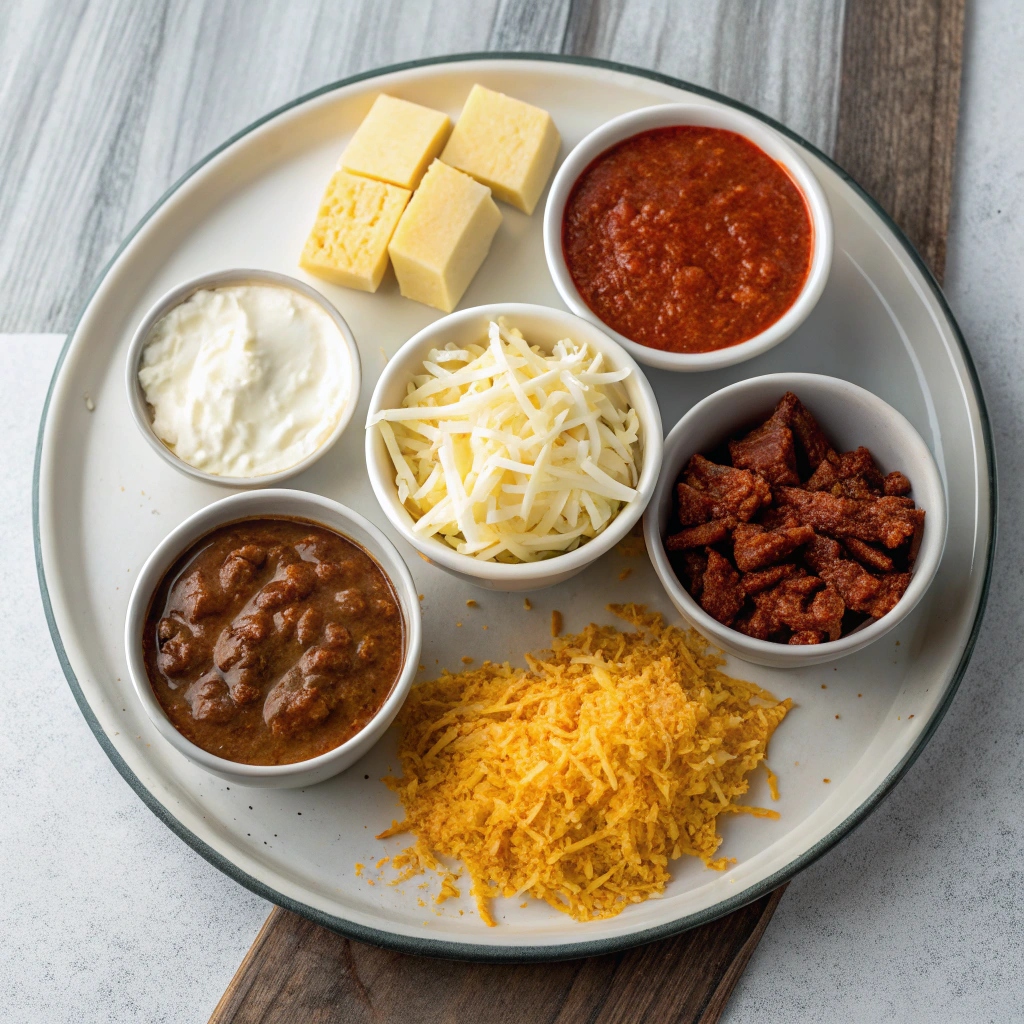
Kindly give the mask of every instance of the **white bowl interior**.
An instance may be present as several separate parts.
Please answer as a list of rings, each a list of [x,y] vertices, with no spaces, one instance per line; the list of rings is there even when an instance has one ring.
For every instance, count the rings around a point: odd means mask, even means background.
[[[554,179],[544,213],[544,241],[547,263],[558,292],[573,312],[603,328],[637,360],[648,365],[675,371],[705,371],[730,366],[761,354],[784,340],[804,321],[820,297],[830,272],[833,244],[833,224],[828,202],[817,178],[791,146],[767,124],[732,108],[691,104],[663,104],[627,113],[611,120],[583,139],[564,161]],[[580,295],[566,266],[562,244],[562,222],[565,205],[577,179],[596,158],[614,145],[641,132],[678,125],[693,125],[731,130],[746,137],[786,169],[806,199],[812,223],[812,258],[806,281],[796,300],[781,318],[753,338],[721,350],[703,353],[672,353],[641,345],[611,329],[593,312]]]
[[[149,444],[169,465],[191,477],[220,486],[235,488],[249,488],[273,486],[299,474],[319,460],[337,441],[350,423],[358,403],[361,386],[361,361],[358,347],[349,325],[334,306],[316,289],[287,275],[260,269],[237,268],[218,271],[189,279],[165,294],[152,306],[136,329],[128,350],[125,372],[129,406],[140,432]],[[338,328],[343,351],[348,363],[349,393],[338,422],[325,441],[305,458],[284,470],[255,477],[230,477],[209,473],[186,462],[169,449],[153,430],[151,413],[138,377],[138,370],[144,347],[155,325],[168,313],[198,291],[244,284],[261,284],[292,290],[315,302],[324,310]]]
[[[425,558],[471,583],[496,589],[521,590],[550,586],[571,577],[619,542],[639,519],[653,493],[661,463],[662,431],[660,411],[646,377],[636,362],[602,331],[592,324],[564,311],[527,304],[497,304],[463,310],[438,320],[410,339],[389,362],[370,401],[369,414],[401,405],[409,378],[422,369],[422,362],[430,350],[450,343],[465,345],[486,338],[488,323],[500,316],[523,333],[528,342],[549,349],[558,341],[570,336],[604,354],[610,366],[617,368],[628,365],[633,371],[623,384],[641,423],[642,464],[637,497],[625,505],[603,532],[574,551],[534,563],[508,564],[481,561],[459,553],[440,540],[420,537],[412,528],[415,521],[398,499],[394,467],[378,429],[368,427],[366,445],[367,467],[374,492],[390,522]]]
[[[666,441],[662,472],[645,521],[645,537],[656,572],[677,609],[696,628],[735,655],[764,665],[795,666],[822,663],[854,652],[877,640],[910,613],[927,590],[941,559],[946,533],[946,503],[943,485],[935,461],[920,435],[901,414],[871,393],[844,380],[815,374],[779,373],[743,381],[716,392],[693,407],[671,431]],[[861,445],[869,449],[883,473],[899,470],[911,480],[914,501],[926,511],[925,529],[909,588],[892,612],[833,642],[811,646],[793,646],[757,640],[722,625],[701,608],[675,576],[662,542],[673,510],[673,492],[680,472],[693,454],[708,452],[739,431],[763,422],[786,391],[793,391],[810,410],[837,451],[849,451]]]
[[[315,784],[343,771],[369,750],[399,712],[417,671],[422,640],[420,604],[409,570],[390,541],[360,514],[322,496],[297,491],[277,489],[241,493],[219,500],[190,516],[164,539],[143,566],[131,594],[125,626],[125,650],[135,691],[160,734],[186,757],[209,772],[242,785],[276,788]],[[380,711],[360,732],[339,746],[315,758],[291,764],[267,766],[243,764],[218,757],[190,742],[172,725],[152,690],[144,660],[141,641],[151,598],[167,570],[190,545],[219,526],[241,519],[263,515],[298,517],[320,523],[354,541],[374,558],[394,585],[406,626],[403,670]]]

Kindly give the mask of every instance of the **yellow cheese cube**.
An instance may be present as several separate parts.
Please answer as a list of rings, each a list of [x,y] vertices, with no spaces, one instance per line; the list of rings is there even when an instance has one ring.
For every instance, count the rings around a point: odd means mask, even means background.
[[[528,214],[532,213],[550,175],[560,144],[560,136],[550,115],[544,110],[475,84],[441,157],[444,162],[469,174],[492,189],[496,196]]]
[[[337,170],[328,184],[314,225],[300,257],[300,266],[308,272],[338,285],[370,292],[376,291],[387,267],[388,257],[387,247],[411,195],[409,190]]]
[[[428,170],[404,213],[392,239],[389,250],[402,295],[448,312],[453,310],[486,256],[502,218],[488,188],[436,159]]]
[[[408,189],[415,189],[430,162],[438,155],[450,132],[451,124],[447,114],[381,93],[378,97],[350,141],[340,160],[339,167],[350,172],[379,180]]]

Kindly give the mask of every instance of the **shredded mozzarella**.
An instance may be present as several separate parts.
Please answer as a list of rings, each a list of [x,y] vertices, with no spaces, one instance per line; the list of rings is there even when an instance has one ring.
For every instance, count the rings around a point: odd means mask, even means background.
[[[461,553],[502,562],[536,561],[572,550],[600,533],[635,496],[640,470],[639,420],[621,385],[631,370],[609,370],[601,354],[592,355],[586,345],[567,338],[556,343],[550,354],[528,344],[520,332],[501,321],[490,323],[487,338],[465,348],[433,349],[423,363],[423,371],[411,380],[401,407],[377,412],[366,425],[380,431],[395,468],[398,497],[415,520],[415,531],[422,536],[436,536]]]

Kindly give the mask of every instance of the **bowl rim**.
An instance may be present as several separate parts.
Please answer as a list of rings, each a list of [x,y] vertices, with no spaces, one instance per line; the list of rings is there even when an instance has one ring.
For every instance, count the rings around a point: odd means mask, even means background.
[[[238,781],[280,779],[310,775],[346,757],[376,731],[372,746],[403,705],[418,670],[422,641],[422,617],[416,588],[408,567],[393,543],[365,517],[336,501],[314,493],[284,488],[243,491],[217,500],[195,511],[165,536],[144,562],[132,589],[125,618],[124,643],[130,677],[137,696],[158,733],[185,757],[214,774],[234,776]],[[164,575],[185,550],[211,532],[228,523],[261,516],[288,515],[280,512],[260,512],[260,507],[276,502],[294,502],[296,517],[305,518],[341,535],[368,553],[392,583],[401,605],[406,628],[406,638],[403,667],[382,707],[357,733],[335,748],[314,757],[282,765],[255,765],[226,759],[210,753],[188,739],[174,726],[154,694],[145,665],[140,641],[151,599]],[[375,550],[322,519],[325,511],[357,527],[374,541]]]
[[[602,328],[640,363],[677,372],[700,372],[728,367],[760,355],[783,341],[798,328],[815,307],[827,283],[832,261],[834,232],[831,211],[823,189],[813,171],[790,143],[769,125],[741,111],[713,103],[703,104],[689,102],[657,104],[615,116],[583,138],[570,152],[553,178],[544,210],[543,234],[545,255],[551,277],[560,296],[572,312]],[[594,160],[617,143],[648,130],[686,124],[721,128],[742,135],[783,167],[805,199],[812,226],[811,262],[804,284],[794,301],[776,321],[751,338],[725,348],[703,353],[676,353],[645,346],[622,335],[601,320],[580,296],[566,265],[562,243],[562,223],[565,205],[578,178]]]
[[[505,316],[514,321],[516,317],[533,317],[564,325],[565,331],[583,331],[588,342],[599,338],[598,344],[618,367],[628,366],[642,403],[635,406],[642,430],[643,457],[636,498],[624,506],[604,531],[574,550],[536,562],[506,563],[480,560],[458,552],[435,538],[423,538],[414,533],[412,516],[398,500],[391,460],[378,447],[379,432],[367,425],[365,441],[366,466],[373,491],[389,522],[424,558],[457,573],[490,581],[507,582],[541,581],[580,570],[617,545],[640,519],[656,489],[663,451],[663,431],[660,410],[647,377],[631,355],[600,326],[561,309],[530,303],[500,302],[462,309],[440,318],[410,337],[389,360],[371,395],[366,422],[382,408],[382,395],[401,377],[409,378],[409,364],[425,344],[443,344],[443,334],[470,320]]]
[[[263,269],[239,267],[217,270],[195,276],[171,288],[153,304],[137,326],[129,345],[125,363],[125,383],[129,407],[138,429],[149,445],[172,467],[190,477],[223,487],[252,489],[277,485],[309,468],[331,449],[351,422],[359,402],[362,378],[361,359],[355,338],[346,320],[324,295],[307,283],[282,273]],[[260,284],[289,289],[313,301],[327,314],[338,329],[349,361],[352,376],[349,397],[333,430],[323,443],[298,463],[270,474],[248,477],[217,475],[193,466],[178,456],[155,434],[138,373],[143,349],[155,325],[175,307],[182,304],[198,291],[245,284]]]
[[[748,378],[722,388],[701,400],[679,419],[666,438],[662,470],[644,522],[645,541],[655,572],[669,597],[680,613],[705,636],[755,663],[783,667],[799,667],[836,660],[860,650],[881,638],[912,612],[934,581],[945,549],[948,525],[945,487],[935,459],[921,435],[904,415],[872,392],[849,381],[827,375],[802,372],[780,372]],[[801,386],[821,388],[838,401],[856,399],[869,406],[918,453],[920,478],[927,478],[927,489],[935,494],[938,502],[925,507],[928,518],[909,587],[891,612],[836,640],[817,645],[792,646],[750,637],[720,623],[703,610],[677,578],[668,559],[655,509],[676,481],[683,464],[676,451],[689,429],[713,408],[767,383],[778,384],[779,399],[787,390],[798,394]],[[693,452],[683,454],[687,460]]]

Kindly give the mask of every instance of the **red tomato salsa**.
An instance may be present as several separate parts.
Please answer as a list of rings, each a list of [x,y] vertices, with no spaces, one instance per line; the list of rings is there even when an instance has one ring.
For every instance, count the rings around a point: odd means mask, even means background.
[[[715,128],[681,126],[650,130],[624,140],[597,157],[576,181],[563,214],[563,249],[569,272],[583,300],[605,324],[639,344],[680,354],[716,351],[752,338],[778,320],[795,301],[805,282],[811,261],[812,225],[804,197],[784,168],[741,134]]]

